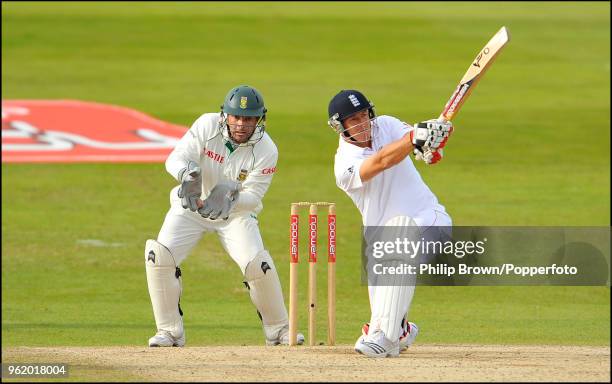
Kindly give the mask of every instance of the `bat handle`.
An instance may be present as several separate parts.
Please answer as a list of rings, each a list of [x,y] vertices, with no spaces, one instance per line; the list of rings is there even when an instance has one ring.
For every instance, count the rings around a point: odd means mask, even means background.
[[[448,118],[447,120],[443,111],[442,115],[441,113],[437,120],[440,122],[444,122],[448,121]]]

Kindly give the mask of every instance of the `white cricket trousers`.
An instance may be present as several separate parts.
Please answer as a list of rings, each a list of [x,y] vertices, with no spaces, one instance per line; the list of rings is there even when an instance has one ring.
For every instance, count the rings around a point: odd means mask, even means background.
[[[264,247],[255,214],[251,212],[238,212],[231,214],[228,220],[207,220],[198,213],[183,208],[176,193],[178,186],[170,192],[171,206],[166,216],[156,241],[169,250],[178,268],[206,232],[216,232],[224,249],[238,265],[242,273],[252,301],[256,308],[261,319],[267,341],[275,343],[280,339],[288,323],[287,315],[279,279],[273,260]],[[180,295],[180,287],[173,286],[174,274],[166,275],[151,271],[151,277],[147,271],[148,281],[155,286],[158,280],[168,283],[161,288],[150,290],[158,330],[168,330],[176,337],[183,334],[181,318],[176,308]],[[204,257],[214,257],[207,253]]]
[[[232,214],[228,220],[220,220],[212,221],[205,219],[199,214],[183,208],[179,201],[177,205],[174,201],[167,214],[158,236],[157,241],[167,247],[173,255],[178,267],[182,263],[202,237],[204,233],[213,232],[217,233],[224,249],[239,266],[244,275],[247,264],[260,252],[264,250],[263,242],[259,231],[258,222],[254,215],[248,212]]]
[[[370,302],[371,315],[369,332],[381,329],[389,339],[393,341],[398,339],[401,329],[402,319],[408,315],[415,288],[415,285],[378,286],[369,285],[368,290]],[[427,241],[438,241],[450,235],[449,230],[452,225],[452,221],[449,215],[441,208],[432,208],[421,211],[411,219],[413,223],[418,226],[423,238]]]

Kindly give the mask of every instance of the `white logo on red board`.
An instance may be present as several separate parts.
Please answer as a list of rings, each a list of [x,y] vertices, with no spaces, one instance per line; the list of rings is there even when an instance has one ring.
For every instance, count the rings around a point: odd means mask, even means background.
[[[158,120],[136,110],[115,106],[88,102],[65,100],[4,100],[2,104],[2,162],[80,162],[84,161],[101,162],[163,162],[188,128]]]

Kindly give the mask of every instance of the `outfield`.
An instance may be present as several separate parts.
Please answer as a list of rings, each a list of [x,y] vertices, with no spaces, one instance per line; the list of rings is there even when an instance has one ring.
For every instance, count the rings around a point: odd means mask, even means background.
[[[478,49],[503,24],[509,28],[512,39],[454,121],[456,128],[440,164],[430,167],[418,164],[419,171],[458,225],[609,226],[610,220],[610,3],[336,3],[90,4],[2,3],[2,99],[78,99],[126,106],[186,127],[202,113],[217,111],[228,88],[240,83],[252,84],[264,94],[269,112],[267,129],[279,148],[278,172],[264,200],[265,207],[259,218],[265,243],[277,263],[287,300],[289,203],[296,200],[337,201],[338,228],[337,343],[353,344],[369,314],[367,288],[360,285],[360,216],[350,200],[335,185],[332,169],[337,137],[326,125],[328,100],[341,88],[359,88],[375,102],[378,114],[393,114],[411,123],[437,116]],[[155,330],[147,289],[142,255],[145,239],[155,237],[168,207],[168,192],[175,183],[160,164],[2,164],[2,347],[37,346],[143,346]],[[510,344],[606,346],[610,346],[610,287],[418,287],[410,315],[421,327],[418,344]],[[212,235],[204,239],[183,265],[185,326],[188,346],[262,345],[261,325],[242,282],[242,275]],[[116,247],[92,247],[78,242],[84,239],[100,239]],[[323,343],[326,332],[324,311],[320,311],[318,334]],[[325,308],[325,283],[319,283],[320,308]],[[300,289],[306,293],[306,268],[301,269]],[[306,311],[302,311],[299,329],[306,330]]]

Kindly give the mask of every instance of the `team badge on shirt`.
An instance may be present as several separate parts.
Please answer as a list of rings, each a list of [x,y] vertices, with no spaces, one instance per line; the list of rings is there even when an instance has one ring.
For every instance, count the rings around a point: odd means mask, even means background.
[[[238,177],[238,181],[243,181],[247,178],[248,172],[247,170],[243,169],[242,169]]]
[[[245,109],[247,108],[247,104],[248,98],[246,96],[242,96],[240,102],[240,107],[241,109]]]

